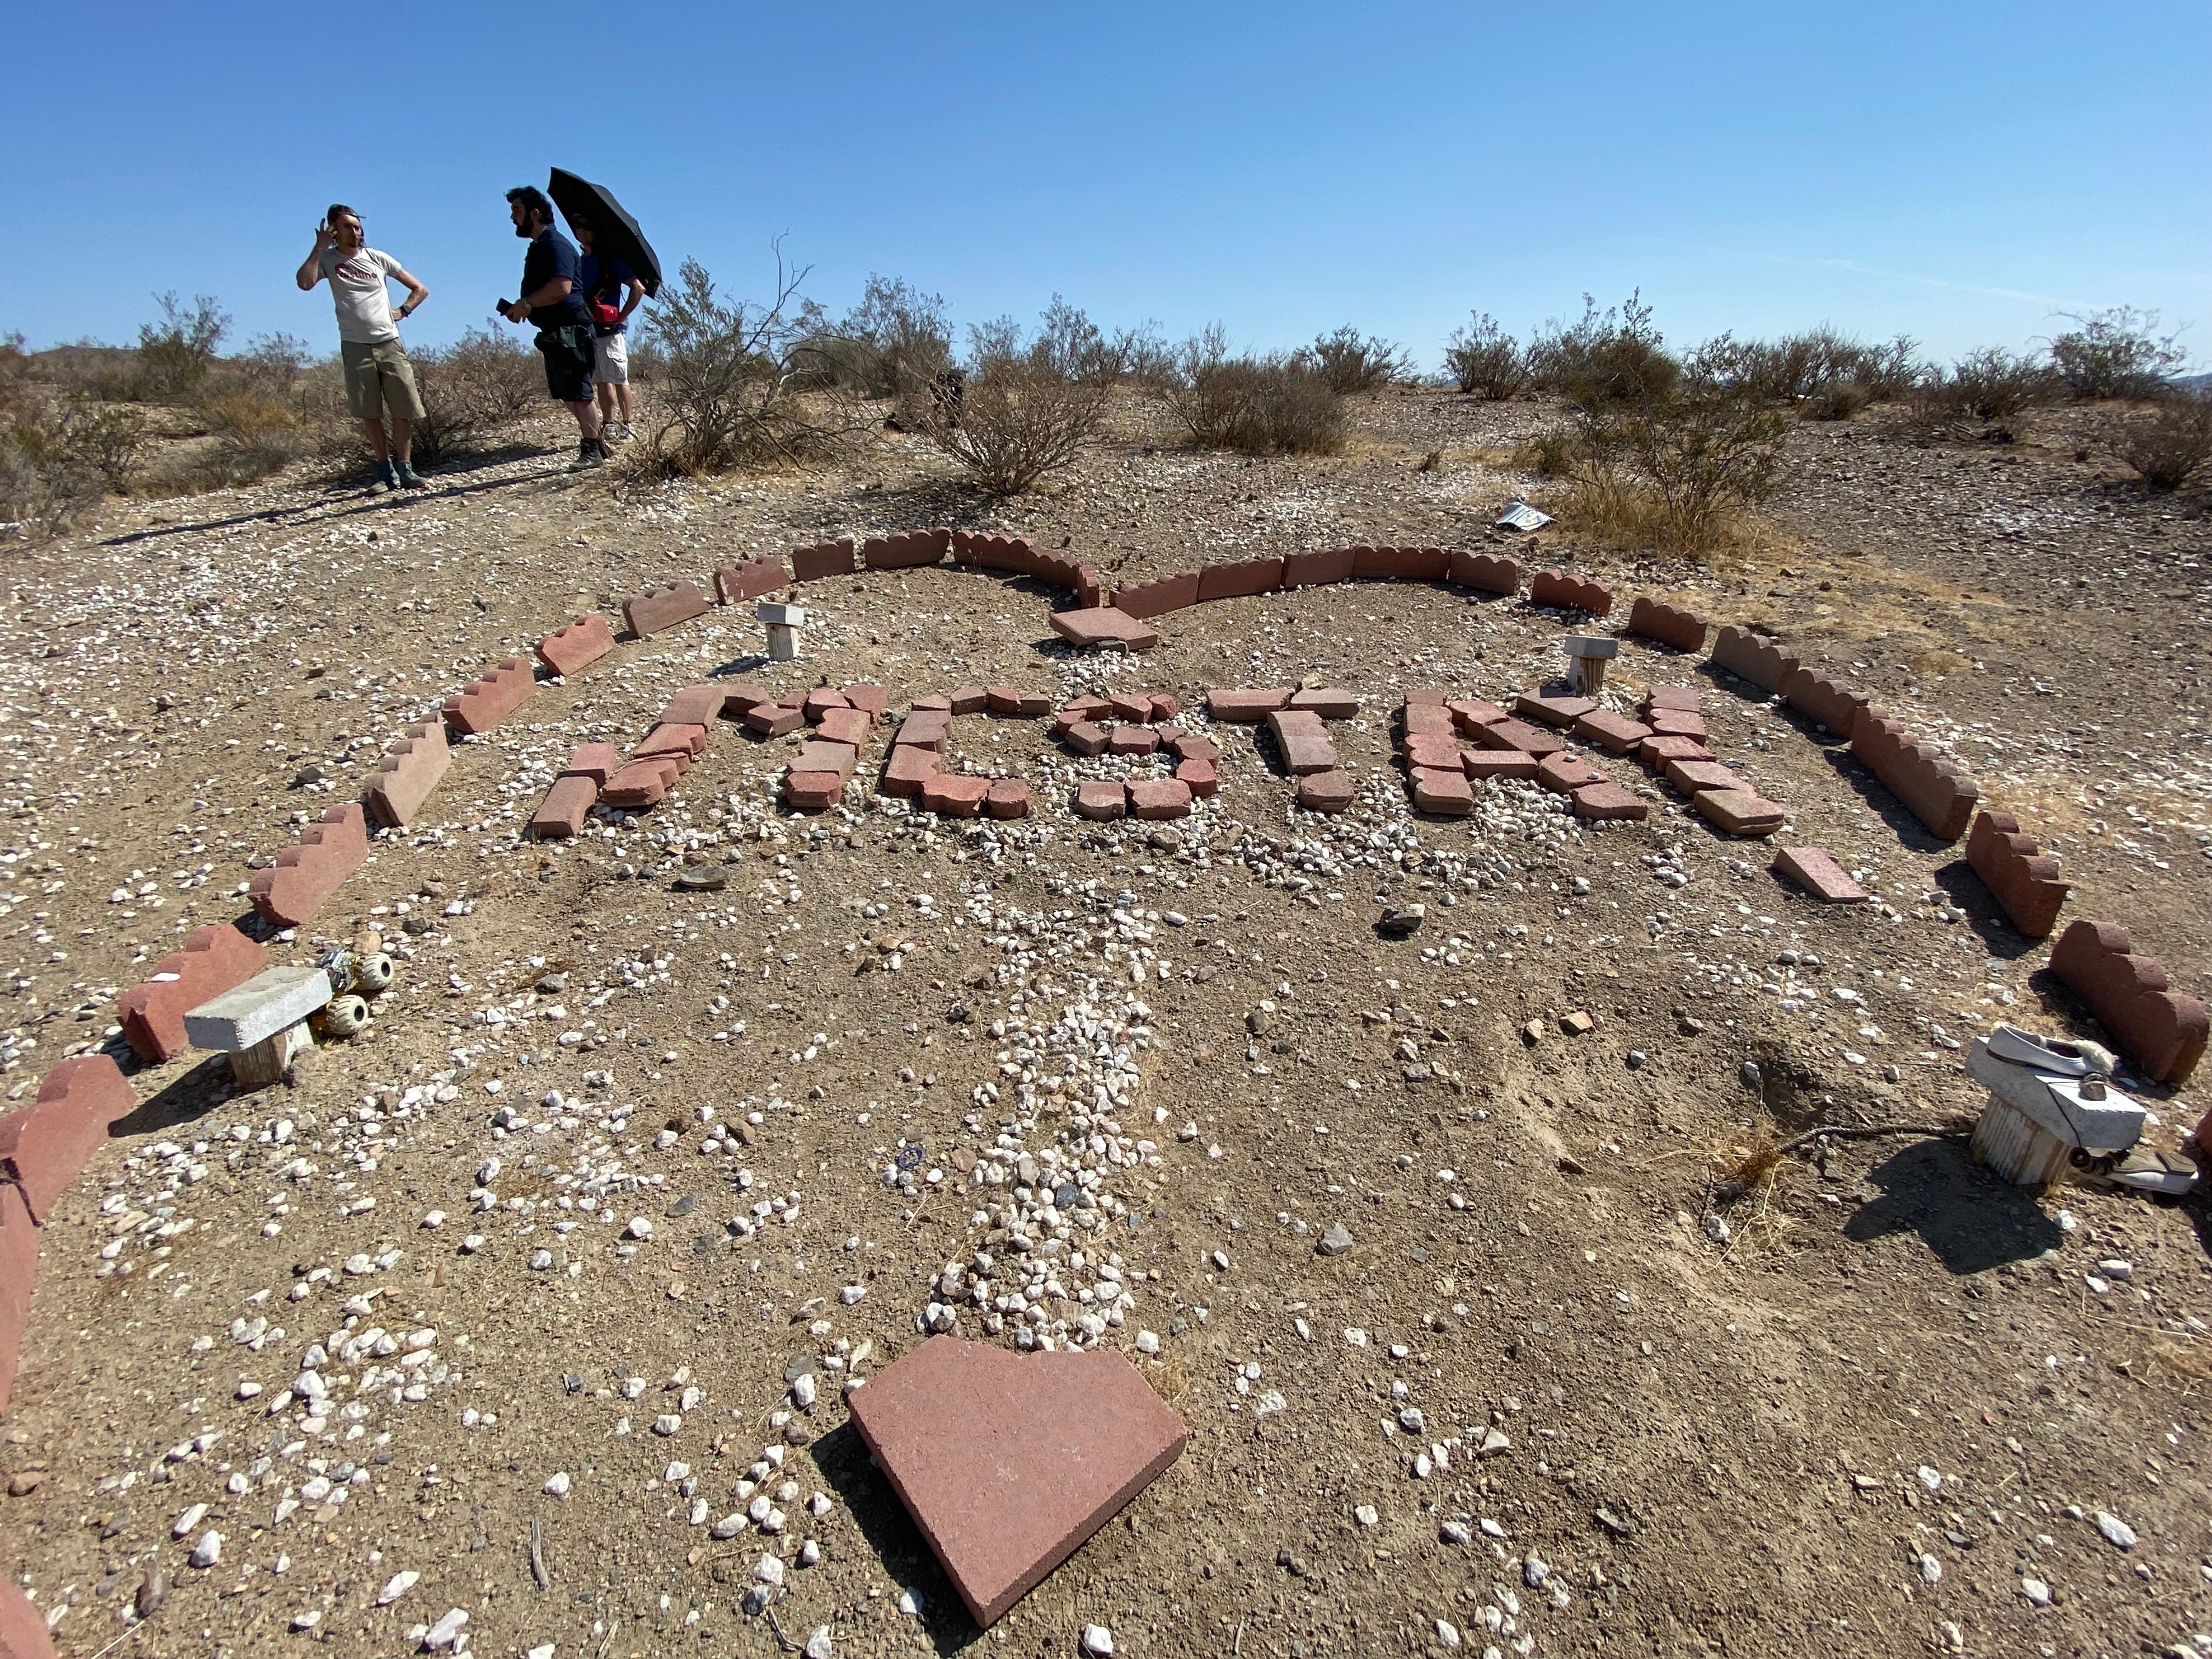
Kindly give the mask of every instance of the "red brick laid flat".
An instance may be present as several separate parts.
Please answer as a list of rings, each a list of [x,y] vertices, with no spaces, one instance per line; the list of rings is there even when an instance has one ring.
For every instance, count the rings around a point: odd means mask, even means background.
[[[2016,818],[2008,813],[1984,810],[1973,820],[1966,844],[1966,860],[2021,933],[2033,939],[2050,936],[2071,885],[2060,878],[2059,860],[2041,852],[2033,838],[2022,832]]]
[[[2207,1011],[2197,998],[2170,989],[2166,970],[2157,959],[2132,952],[2129,934],[2120,924],[2078,919],[2064,932],[2049,959],[2051,970],[2079,997],[2125,1055],[2148,1076],[2178,1087],[2185,1083],[2205,1049],[2208,1035]]]
[[[1291,709],[1310,711],[1328,720],[1356,718],[1359,711],[1360,701],[1356,694],[1336,689],[1309,688],[1293,692],[1289,706]]]
[[[1747,790],[1708,790],[1698,791],[1692,798],[1693,809],[1726,834],[1741,836],[1761,836],[1782,829],[1786,820],[1785,809]]]
[[[610,779],[602,794],[609,805],[630,811],[656,805],[682,775],[676,759],[667,756],[656,756],[629,762]]]
[[[946,817],[971,817],[981,816],[990,791],[991,780],[981,776],[939,773],[924,781],[921,799],[926,809]]]
[[[942,757],[936,750],[919,745],[894,745],[877,785],[880,793],[889,796],[911,798],[920,796],[927,782],[942,769]]]
[[[988,814],[994,819],[1016,819],[1028,817],[1030,813],[1032,791],[1027,781],[1015,779],[1000,779],[991,781],[986,799]]]
[[[1708,734],[1707,724],[1702,715],[1693,711],[1656,707],[1648,713],[1648,723],[1655,734],[1690,736],[1703,741]]]
[[[1112,781],[1089,781],[1079,784],[1075,810],[1080,817],[1098,821],[1110,821],[1126,817],[1127,805],[1126,787],[1122,783]]]
[[[1422,811],[1447,816],[1468,816],[1473,812],[1474,799],[1469,783],[1462,772],[1415,768],[1412,773],[1413,793],[1414,807]]]
[[[1711,762],[1717,760],[1700,738],[1681,734],[1658,733],[1644,740],[1638,748],[1638,757],[1647,769],[1663,773],[1669,764],[1676,761]]]
[[[1131,651],[1146,651],[1158,647],[1160,635],[1139,619],[1114,606],[1093,606],[1084,609],[1053,612],[1048,620],[1054,631],[1079,648],[1116,642]]]
[[[1510,718],[1507,710],[1494,703],[1480,699],[1468,699],[1453,702],[1448,707],[1456,726],[1462,732],[1469,735],[1496,723]]]
[[[1061,735],[1067,745],[1079,754],[1087,757],[1094,757],[1105,751],[1112,735],[1109,729],[1086,720],[1078,721],[1069,726]]]
[[[1576,817],[1594,820],[1643,821],[1648,815],[1649,803],[1608,781],[1583,786],[1572,793],[1572,809]]]
[[[791,769],[797,771],[835,771],[842,778],[849,778],[857,768],[858,752],[855,745],[818,740],[803,743],[790,763]]]
[[[278,854],[275,864],[260,870],[251,878],[250,892],[256,911],[265,920],[279,927],[295,927],[306,925],[346,878],[366,861],[368,852],[366,818],[361,805],[350,803],[327,810],[320,822],[304,828],[298,843]]]
[[[1447,770],[1457,768],[1462,764],[1462,755],[1457,739],[1449,734],[1423,733],[1407,738],[1403,745],[1404,757],[1409,766]]]
[[[1220,746],[1212,739],[1188,732],[1176,731],[1171,735],[1164,733],[1164,741],[1181,760],[1189,761],[1218,762],[1221,753]]]
[[[1216,763],[1207,760],[1187,760],[1177,763],[1173,774],[1175,780],[1185,785],[1195,798],[1212,797],[1218,790],[1218,775]]]
[[[1174,779],[1132,781],[1126,786],[1129,815],[1142,819],[1156,820],[1178,818],[1189,815],[1192,805],[1192,791],[1187,784]]]
[[[1468,750],[1461,756],[1463,774],[1471,780],[1494,778],[1534,779],[1539,763],[1535,757],[1516,750]]]
[[[1313,811],[1334,813],[1349,810],[1358,797],[1352,776],[1341,771],[1330,770],[1304,775],[1298,780],[1296,798],[1299,805]]]
[[[1833,903],[1862,902],[1870,896],[1826,850],[1814,846],[1778,849],[1772,864],[1772,870],[1820,901]]]
[[[1123,757],[1144,757],[1153,753],[1161,746],[1158,732],[1152,727],[1117,725],[1109,732],[1106,748],[1108,753]]]
[[[1521,720],[1509,718],[1479,730],[1474,739],[1489,748],[1517,750],[1541,758],[1563,751],[1567,746],[1563,739]]]
[[[1644,705],[1647,716],[1661,708],[1696,714],[1701,708],[1701,692],[1695,686],[1656,686],[1647,690]]]
[[[1633,752],[1644,738],[1654,734],[1651,728],[1643,723],[1607,709],[1596,708],[1577,719],[1572,729],[1577,736],[1616,755],[1626,756]]]
[[[149,979],[123,992],[117,1007],[126,1041],[141,1060],[156,1063],[167,1060],[190,1048],[182,1018],[186,1012],[249,980],[268,965],[265,949],[227,922],[201,926],[186,936],[182,948],[157,961]]]
[[[1295,775],[1336,769],[1339,758],[1320,716],[1304,711],[1277,710],[1267,715],[1267,724],[1281,753],[1286,770]]]
[[[531,660],[518,655],[504,659],[490,673],[469,684],[461,692],[446,701],[441,710],[447,721],[465,736],[494,729],[536,691],[537,683]]]
[[[1261,689],[1214,689],[1206,694],[1208,709],[1216,720],[1256,723],[1271,712],[1287,708],[1291,693],[1290,687]]]
[[[568,773],[556,779],[528,823],[529,833],[538,840],[568,839],[580,834],[600,793],[600,785],[587,775]]]
[[[539,641],[536,648],[537,657],[555,674],[566,678],[577,672],[610,653],[614,645],[612,632],[605,617],[595,613],[582,617]]]
[[[894,746],[920,747],[939,750],[949,738],[952,716],[950,713],[930,710],[915,710],[909,713],[898,726],[894,737]]]
[[[1577,720],[1596,710],[1599,706],[1590,700],[1574,696],[1548,696],[1534,693],[1525,693],[1516,696],[1513,713],[1562,729],[1571,727]]]
[[[787,770],[783,781],[785,801],[794,809],[805,811],[822,811],[835,805],[842,796],[846,779],[836,771]]]
[[[867,741],[874,722],[866,711],[851,707],[825,710],[817,726],[817,736],[825,740],[859,745]]]
[[[1602,772],[1580,757],[1566,752],[1558,752],[1541,758],[1534,779],[1543,787],[1562,793],[1570,793],[1586,786],[1607,781]]]
[[[1682,793],[1692,795],[1705,789],[1744,790],[1750,787],[1727,765],[1712,759],[1669,759],[1662,769],[1666,781]]]
[[[1446,708],[1439,704],[1409,703],[1400,711],[1403,731],[1407,738],[1424,735],[1451,736],[1455,729],[1455,717]]]
[[[112,1058],[101,1054],[61,1060],[42,1079],[35,1101],[0,1119],[0,1176],[18,1188],[33,1219],[43,1227],[56,1203],[117,1122],[130,1115],[136,1105],[134,1092]]]
[[[1184,1425],[1127,1359],[1109,1350],[1022,1353],[940,1335],[926,1342],[849,1395],[852,1419],[979,1626],[991,1626],[1175,1461],[1186,1442]]]
[[[781,737],[797,730],[805,723],[804,714],[799,708],[764,702],[748,710],[742,723],[748,732],[762,738]]]

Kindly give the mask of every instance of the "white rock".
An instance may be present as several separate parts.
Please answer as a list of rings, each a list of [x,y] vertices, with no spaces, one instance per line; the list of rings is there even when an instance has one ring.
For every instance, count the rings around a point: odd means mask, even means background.
[[[653,1433],[665,1437],[674,1434],[681,1428],[681,1417],[672,1413],[664,1413],[656,1418],[652,1426]]]
[[[653,1224],[649,1218],[641,1215],[632,1217],[625,1231],[629,1237],[634,1239],[642,1241],[649,1240],[653,1234]]]
[[[201,1535],[191,1553],[189,1561],[191,1566],[201,1569],[210,1568],[220,1562],[223,1536],[220,1532],[210,1529]]]
[[[470,1614],[464,1609],[453,1608],[432,1626],[422,1639],[422,1647],[430,1651],[441,1651],[454,1647],[469,1620]]]
[[[1134,1346],[1139,1352],[1149,1355],[1157,1355],[1160,1349],[1160,1339],[1156,1333],[1149,1329],[1140,1329],[1134,1339]]]
[[[908,1616],[919,1616],[924,1604],[924,1599],[919,1590],[909,1588],[902,1589],[897,1598],[896,1603],[899,1612]]]
[[[1924,1582],[1931,1585],[1940,1583],[1943,1571],[1941,1561],[1931,1553],[1923,1553],[1920,1556],[1918,1564],[1921,1575]]]
[[[804,1648],[805,1659],[834,1659],[834,1646],[830,1626],[815,1627],[808,1638]]]
[[[2121,1550],[2132,1550],[2139,1540],[2134,1529],[2118,1517],[2106,1511],[2098,1510],[2094,1515],[2094,1524],[2108,1543]]]
[[[210,1506],[204,1503],[195,1503],[183,1510],[173,1525],[172,1537],[181,1539],[194,1529],[207,1515]]]
[[[781,1559],[773,1554],[764,1554],[760,1559],[755,1570],[755,1577],[761,1583],[772,1587],[781,1587],[785,1580],[786,1568]]]
[[[2045,1583],[2033,1577],[2023,1577],[2021,1582],[2022,1592],[2031,1603],[2039,1607],[2048,1607],[2051,1601],[2051,1592]]]
[[[404,1570],[391,1577],[378,1595],[376,1605],[380,1607],[390,1606],[419,1582],[420,1573],[412,1570]]]
[[[545,1494],[563,1498],[569,1492],[571,1483],[569,1475],[565,1472],[557,1472],[546,1480],[542,1489]]]
[[[1435,1632],[1438,1643],[1446,1648],[1455,1649],[1462,1645],[1461,1632],[1453,1625],[1445,1620],[1439,1619],[1435,1621]]]
[[[1100,1625],[1091,1624],[1085,1626],[1081,1633],[1080,1644],[1084,1652],[1100,1659],[1114,1654],[1115,1650],[1112,1636],[1109,1628]]]
[[[1364,1527],[1371,1528],[1379,1524],[1379,1513],[1374,1506],[1367,1504],[1355,1506],[1354,1516],[1358,1524]]]
[[[322,1616],[321,1611],[311,1609],[295,1614],[291,1620],[291,1628],[296,1631],[307,1631],[315,1628],[320,1622]]]

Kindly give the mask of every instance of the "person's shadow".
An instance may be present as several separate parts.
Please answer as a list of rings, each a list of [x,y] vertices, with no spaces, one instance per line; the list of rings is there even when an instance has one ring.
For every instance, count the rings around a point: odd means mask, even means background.
[[[1844,1227],[1845,1236],[1864,1244],[1905,1231],[1916,1231],[1948,1272],[1962,1277],[2037,1256],[2058,1245],[2064,1234],[2027,1189],[2013,1184],[1976,1161],[1964,1143],[1949,1139],[1922,1139],[1898,1152],[1870,1172],[1869,1179],[1882,1190],[1882,1196],[1862,1206]]]

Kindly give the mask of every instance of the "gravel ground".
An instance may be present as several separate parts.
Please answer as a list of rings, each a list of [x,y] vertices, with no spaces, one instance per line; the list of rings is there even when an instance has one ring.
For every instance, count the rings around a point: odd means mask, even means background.
[[[4,1567],[47,1611],[62,1654],[646,1656],[686,1652],[1074,1651],[1097,1626],[1122,1654],[2189,1654],[2212,1625],[2208,1213],[2078,1188],[2023,1195],[1938,1136],[1832,1142],[1739,1195],[1725,1177],[1753,1149],[1817,1122],[1945,1121],[1978,1107],[1959,1047],[1995,1020],[2091,1030],[1969,875],[1814,729],[1691,660],[1629,643],[1609,685],[1700,684],[1715,748],[1877,893],[1875,906],[1822,910],[1768,874],[1769,844],[1723,840],[1663,791],[1645,824],[1583,824],[1531,785],[1481,784],[1471,820],[1412,813],[1389,722],[1409,687],[1504,698],[1558,672],[1559,617],[1419,585],[1362,584],[1219,603],[1161,619],[1162,648],[1128,660],[1071,658],[1046,629],[1047,591],[943,568],[812,583],[805,659],[768,665],[753,622],[722,612],[617,653],[458,749],[440,790],[276,959],[374,931],[400,960],[368,1033],[307,1055],[290,1085],[240,1095],[221,1060],[138,1070],[141,1107],[55,1213],[5,1435]],[[1045,494],[992,509],[895,435],[837,470],[641,489],[563,476],[557,444],[436,476],[422,496],[375,501],[296,479],[188,500],[119,504],[76,540],[11,549],[0,670],[0,1085],[19,1101],[61,1054],[109,1048],[113,998],[191,927],[244,913],[243,883],[460,684],[580,613],[755,550],[946,522],[1022,533],[1136,580],[1219,557],[1347,544],[1492,545],[1496,508],[1542,486],[1508,459],[1549,413],[1415,392],[1368,404],[1346,456],[1258,463],[1178,449],[1138,410]],[[2184,990],[2210,990],[2204,496],[2148,497],[2100,470],[2081,416],[2041,416],[2008,444],[1921,445],[1875,417],[1798,430],[1788,487],[1756,531],[1705,565],[1641,558],[1556,529],[1509,548],[1776,631],[1948,744],[2076,882],[2067,914],[2121,921]],[[815,819],[776,806],[787,745],[726,729],[660,809],[542,847],[520,831],[574,744],[635,741],[676,687],[726,672],[783,689],[868,679],[905,702],[970,683],[1170,691],[1306,681],[1357,692],[1362,713],[1330,728],[1361,793],[1341,818],[1305,814],[1255,728],[1182,718],[1222,744],[1221,792],[1180,823],[1088,824],[1071,811],[1079,779],[1159,773],[1160,761],[1074,757],[1037,721],[961,718],[963,763],[1037,787],[1028,822],[945,824],[867,795]],[[845,1419],[842,1395],[934,1329],[1126,1351],[1190,1425],[1182,1459],[988,1634],[978,1635]],[[2142,1087],[2169,1145],[2203,1107]],[[1380,937],[1381,907],[1419,902],[1419,932]]]

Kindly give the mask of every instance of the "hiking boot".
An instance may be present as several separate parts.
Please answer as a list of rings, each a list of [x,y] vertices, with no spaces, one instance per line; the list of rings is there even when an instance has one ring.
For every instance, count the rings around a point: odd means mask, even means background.
[[[580,444],[578,454],[567,468],[569,472],[577,472],[598,468],[605,465],[609,458],[607,447],[601,440],[583,440]]]
[[[397,487],[397,478],[392,465],[388,460],[380,460],[377,465],[376,477],[368,488],[368,493],[374,496],[389,492]]]
[[[399,487],[410,489],[419,489],[426,487],[424,481],[412,467],[410,461],[403,459],[395,463],[397,482]]]

